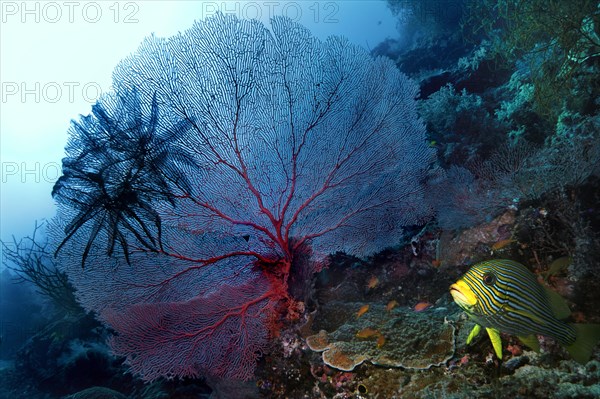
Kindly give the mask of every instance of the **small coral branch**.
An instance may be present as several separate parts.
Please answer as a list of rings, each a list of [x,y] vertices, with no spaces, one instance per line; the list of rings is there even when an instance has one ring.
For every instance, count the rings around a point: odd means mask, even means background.
[[[33,234],[18,241],[14,237],[12,246],[2,241],[3,254],[6,260],[2,262],[6,267],[15,272],[20,280],[32,283],[37,287],[38,292],[52,300],[55,305],[68,313],[74,314],[81,313],[83,310],[76,300],[74,293],[75,289],[68,280],[66,273],[60,270],[54,262],[52,254],[47,242],[41,242],[35,237],[41,227],[36,221]]]

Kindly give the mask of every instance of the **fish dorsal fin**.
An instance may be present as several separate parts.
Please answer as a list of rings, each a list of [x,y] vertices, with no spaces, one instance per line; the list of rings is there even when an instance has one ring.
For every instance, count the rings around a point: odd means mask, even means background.
[[[469,345],[472,341],[479,333],[481,329],[481,326],[477,324],[476,324],[470,333],[466,341],[466,344]]]
[[[502,359],[502,344],[500,334],[498,330],[496,329],[490,328],[486,328],[486,332],[487,331],[493,346],[496,356],[500,359]]]
[[[566,301],[557,293],[548,287],[544,286],[545,291],[551,308],[554,315],[557,319],[565,319],[571,315],[571,311]]]
[[[525,336],[518,336],[519,340],[524,344],[536,352],[540,353],[540,345],[538,340],[536,336],[532,334],[533,335]]]

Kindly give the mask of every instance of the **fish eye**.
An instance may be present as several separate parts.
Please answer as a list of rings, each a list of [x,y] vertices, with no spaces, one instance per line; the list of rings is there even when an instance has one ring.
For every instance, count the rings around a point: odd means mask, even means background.
[[[494,285],[496,281],[496,277],[493,273],[489,272],[483,275],[483,282],[487,285]]]

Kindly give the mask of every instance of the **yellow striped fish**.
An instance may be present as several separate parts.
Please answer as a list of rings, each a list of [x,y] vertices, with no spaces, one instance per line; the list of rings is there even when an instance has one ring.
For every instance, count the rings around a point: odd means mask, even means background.
[[[541,285],[534,274],[521,264],[510,260],[491,260],[476,264],[460,279],[450,286],[450,292],[454,300],[476,324],[466,340],[468,345],[484,326],[488,333],[497,356],[502,360],[502,348],[500,332],[516,335],[524,344],[539,352],[539,343],[535,334],[549,336],[564,346],[574,359],[580,363],[587,363],[596,344],[600,339],[600,324],[570,324],[561,320],[569,316],[570,311],[564,300],[555,292]]]

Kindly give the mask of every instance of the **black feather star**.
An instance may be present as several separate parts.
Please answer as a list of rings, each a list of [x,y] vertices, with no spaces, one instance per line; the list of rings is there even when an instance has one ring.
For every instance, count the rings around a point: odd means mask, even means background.
[[[144,110],[137,91],[132,91],[121,97],[105,97],[92,107],[92,114],[81,118],[79,122],[72,121],[71,135],[67,148],[67,157],[63,159],[63,174],[54,185],[52,195],[61,205],[67,208],[70,219],[64,228],[65,237],[56,248],[55,255],[85,226],[89,233],[82,255],[82,268],[101,230],[105,231],[108,238],[106,254],[111,257],[118,242],[126,261],[130,263],[129,239],[133,238],[146,250],[157,252],[162,250],[162,234],[161,218],[155,208],[159,202],[166,202],[175,207],[175,192],[184,193],[191,190],[180,168],[193,162],[184,149],[176,144],[177,131],[182,128],[181,124],[167,128],[160,126],[156,94],[152,98],[148,116],[144,117]]]

